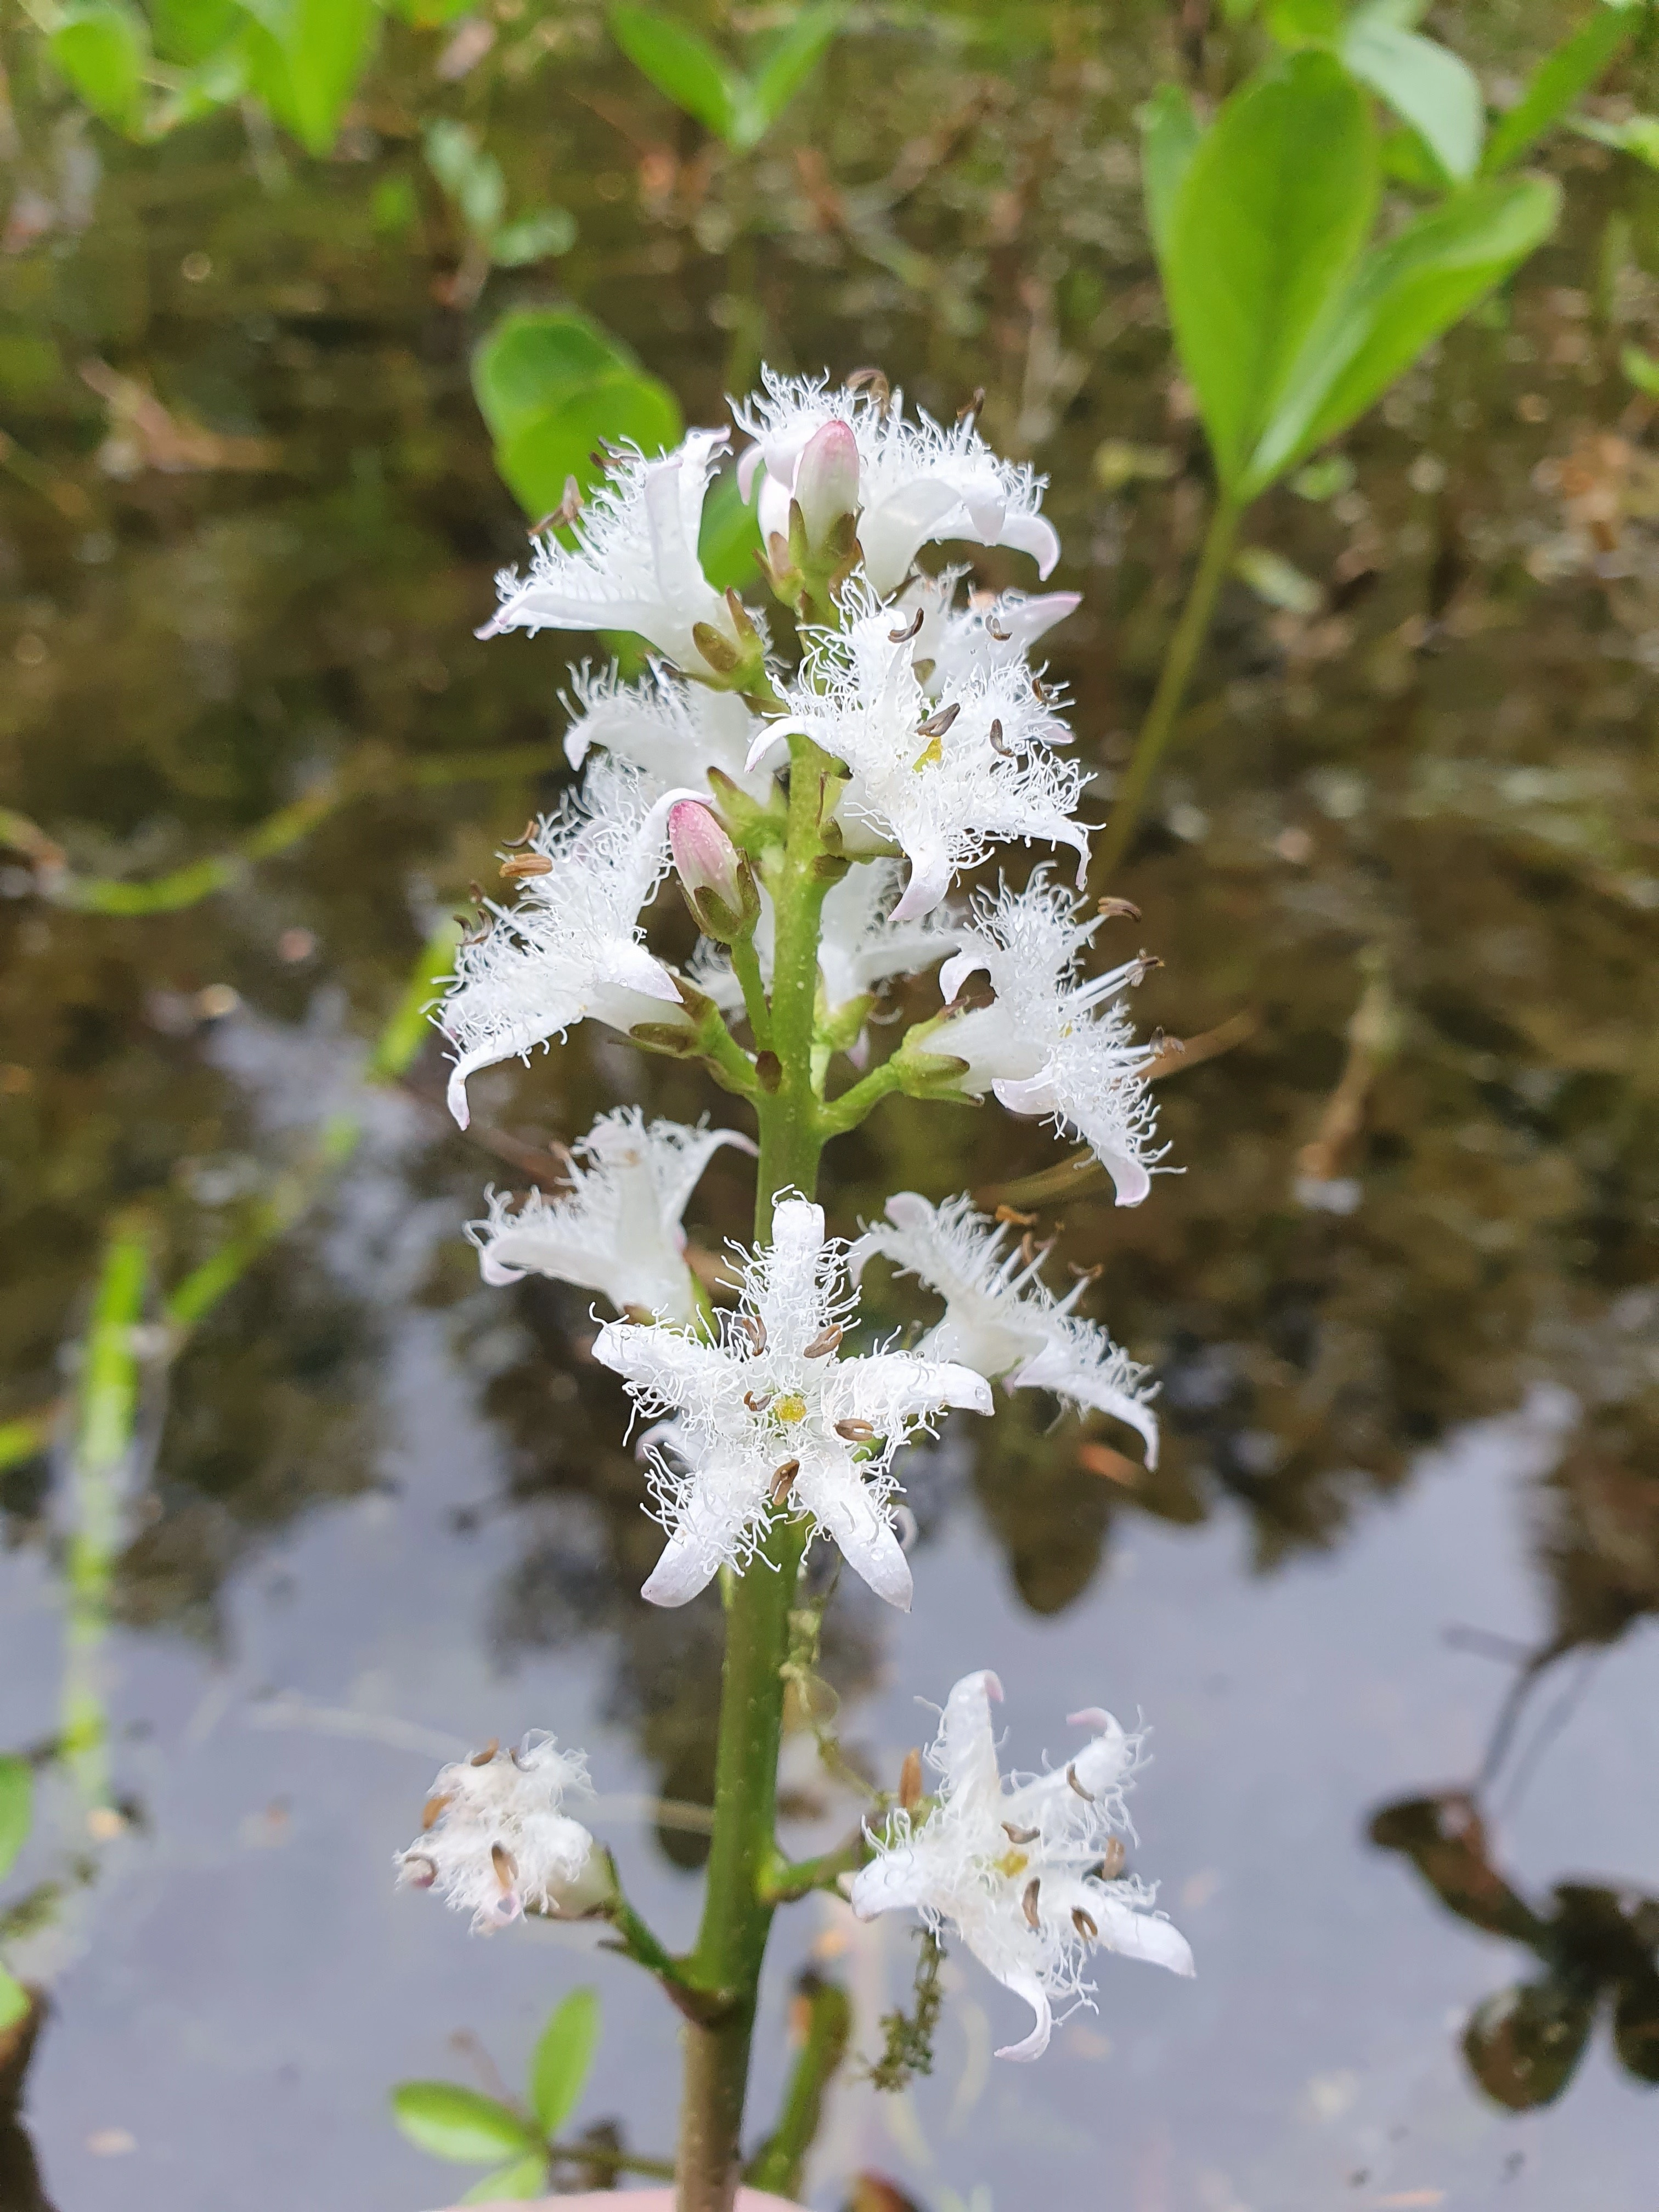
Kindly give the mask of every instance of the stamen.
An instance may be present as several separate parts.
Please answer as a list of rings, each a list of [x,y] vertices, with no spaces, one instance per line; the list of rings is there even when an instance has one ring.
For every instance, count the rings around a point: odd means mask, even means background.
[[[433,1887],[437,1878],[437,1869],[434,1862],[422,1855],[408,1855],[402,1861],[403,1878],[410,1887],[425,1890]],[[412,1870],[417,1867],[424,1870],[418,1873]]]
[[[1091,1871],[1092,1877],[1103,1881],[1112,1881],[1121,1875],[1127,1863],[1127,1851],[1121,1838],[1115,1836],[1109,1838],[1102,1858]]]
[[[499,872],[503,879],[514,882],[552,873],[554,864],[550,857],[539,854],[527,853],[509,857],[501,862]]]
[[[538,826],[536,817],[532,817],[527,820],[525,830],[518,838],[506,842],[503,848],[507,852],[520,851],[528,847],[532,841]]]
[[[769,1392],[763,1394],[744,1393],[744,1404],[751,1413],[758,1416],[763,1413],[771,1403],[775,1394]]]
[[[485,1766],[491,1763],[497,1754],[500,1747],[498,1739],[492,1738],[483,1749],[471,1756],[469,1763],[475,1768]]]
[[[917,734],[928,738],[943,737],[951,728],[960,713],[960,702],[952,702],[937,711],[919,725]]]
[[[491,1860],[496,1877],[503,1893],[508,1892],[515,1886],[518,1872],[517,1863],[512,1852],[502,1844],[496,1842],[491,1845]]]
[[[793,1459],[781,1464],[775,1471],[769,1494],[769,1504],[775,1508],[787,1494],[799,1471],[800,1462],[799,1459]]]
[[[906,1754],[902,1765],[898,1792],[900,1807],[908,1813],[913,1811],[924,1795],[923,1775],[920,1748],[913,1747]]]
[[[1036,1212],[1023,1212],[1003,1202],[996,1206],[994,1217],[997,1221],[1006,1225],[1016,1225],[1028,1230],[1035,1225],[1039,1218]]]
[[[1041,1922],[1038,1909],[1038,1898],[1040,1887],[1040,1877],[1034,1877],[1027,1886],[1022,1896],[1022,1908],[1026,1923],[1034,1929],[1040,1930]]]
[[[816,1359],[826,1357],[836,1351],[842,1339],[843,1330],[840,1324],[832,1324],[825,1328],[804,1348],[803,1357],[809,1359]]]
[[[920,633],[925,619],[925,609],[920,606],[915,611],[914,617],[907,627],[889,631],[889,641],[897,645],[913,641]]]
[[[753,1356],[759,1357],[767,1349],[768,1337],[764,1322],[756,1315],[739,1315],[736,1325],[749,1339]]]
[[[1012,631],[1000,625],[998,617],[994,613],[987,617],[986,626],[988,635],[998,642],[1008,642],[1012,635]]]
[[[1047,704],[1050,694],[1040,678],[1034,675],[1030,678],[1033,693],[1038,702]]]
[[[1079,1282],[1089,1282],[1098,1279],[1103,1272],[1103,1263],[1097,1263],[1088,1267],[1083,1267],[1073,1262],[1067,1261],[1068,1271]]]
[[[1038,1840],[1041,1831],[1037,1828],[1019,1828],[1010,1823],[1003,1822],[1002,1828],[1013,1844],[1022,1845]]]
[[[1074,1907],[1072,1915],[1073,1923],[1079,1933],[1090,1942],[1097,1941],[1099,1930],[1097,1924],[1090,1914],[1081,1907]]]
[[[1107,896],[1101,898],[1097,902],[1097,911],[1101,916],[1110,919],[1128,918],[1139,921],[1142,918],[1140,909],[1131,901],[1119,896]]]
[[[957,420],[959,424],[966,424],[971,428],[982,410],[986,403],[985,387],[975,387],[969,401],[957,410]]]
[[[878,1432],[873,1424],[862,1419],[850,1417],[835,1423],[836,1433],[845,1440],[854,1443],[862,1443],[872,1440]]]
[[[1094,1794],[1086,1790],[1077,1778],[1075,1765],[1071,1763],[1066,1770],[1067,1784],[1074,1793],[1090,1803],[1097,1802]]]
[[[559,506],[534,526],[530,534],[534,538],[550,528],[568,526],[576,520],[585,503],[577,479],[574,475],[567,475]]]
[[[853,370],[846,379],[847,389],[854,392],[868,388],[878,406],[881,418],[884,421],[891,409],[891,387],[886,374],[878,367],[865,366]]]
[[[1018,757],[1015,749],[1009,746],[1004,740],[1002,725],[1000,719],[994,719],[990,725],[989,741],[994,751],[1002,757],[1012,759]]]
[[[428,1832],[453,1799],[453,1793],[443,1793],[429,1796],[423,1807],[421,1822],[422,1832]]]

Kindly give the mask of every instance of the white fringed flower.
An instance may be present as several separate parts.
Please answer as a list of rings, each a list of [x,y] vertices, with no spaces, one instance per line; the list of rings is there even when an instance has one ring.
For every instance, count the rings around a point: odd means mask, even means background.
[[[899,1352],[839,1358],[840,1336],[856,1310],[856,1295],[842,1290],[845,1245],[825,1237],[823,1209],[798,1197],[776,1206],[772,1243],[745,1258],[741,1308],[721,1315],[717,1344],[668,1327],[611,1322],[594,1344],[594,1358],[623,1376],[637,1404],[648,1415],[673,1417],[652,1443],[654,1487],[669,1541],[643,1592],[656,1604],[681,1605],[703,1588],[722,1565],[744,1565],[762,1537],[773,1506],[805,1515],[882,1598],[908,1609],[913,1581],[889,1514],[892,1461],[901,1444],[952,1405],[988,1413],[990,1386],[968,1368]]]
[[[465,1082],[478,1069],[531,1051],[586,1018],[598,1018],[624,1030],[641,1022],[669,1020],[681,1002],[673,975],[645,948],[637,918],[666,872],[666,821],[671,806],[685,791],[657,795],[636,769],[601,757],[592,765],[580,796],[568,796],[557,813],[540,822],[527,852],[549,862],[547,872],[529,877],[514,908],[489,904],[488,933],[459,950],[453,984],[438,1015],[442,1029],[459,1049],[448,1085],[448,1104],[460,1127],[469,1123]]]
[[[702,672],[707,666],[693,639],[695,624],[708,623],[734,646],[738,639],[727,604],[704,576],[697,555],[701,518],[713,459],[728,441],[725,431],[694,430],[670,453],[649,460],[635,450],[619,454],[605,483],[592,495],[574,525],[575,546],[568,550],[550,534],[538,543],[527,579],[509,568],[498,574],[499,611],[476,635],[489,639],[512,629],[621,629],[636,633],[684,669]]]
[[[1115,1873],[1123,1862],[1120,1832],[1131,1832],[1124,1802],[1140,1747],[1109,1713],[1095,1709],[1071,1715],[1068,1723],[1098,1731],[1063,1769],[1026,1778],[1000,1774],[989,1705],[1003,1693],[994,1674],[965,1676],[951,1692],[930,1759],[944,1778],[936,1807],[919,1823],[898,1810],[872,1842],[878,1855],[851,1881],[848,1893],[854,1912],[866,1920],[890,1909],[915,1908],[934,1931],[954,1930],[993,1976],[1032,2007],[1036,2024],[1024,2041],[998,2050],[998,2057],[1028,2061],[1041,2056],[1050,2039],[1055,1999],[1091,2006],[1096,1985],[1083,1978],[1094,1945],[1192,1975],[1191,1948],[1170,1922],[1152,1911],[1156,1892],[1136,1878]]]
[[[980,668],[937,707],[917,678],[904,623],[865,593],[850,588],[843,597],[849,624],[843,632],[812,631],[800,678],[784,690],[786,714],[762,728],[749,757],[753,766],[788,732],[803,732],[852,771],[835,811],[850,850],[866,851],[896,844],[910,860],[910,880],[890,918],[903,922],[928,913],[942,901],[956,873],[979,864],[996,842],[1036,840],[1068,845],[1078,853],[1079,881],[1088,857],[1088,832],[1073,818],[1085,780],[1080,769],[1056,759],[1047,744],[1054,722],[1021,659]]]
[[[1134,1428],[1144,1440],[1147,1467],[1157,1466],[1158,1437],[1148,1370],[1116,1346],[1101,1327],[1072,1311],[1087,1284],[1086,1276],[1057,1300],[1040,1278],[1045,1251],[1011,1244],[1012,1230],[975,1212],[965,1195],[934,1206],[916,1193],[900,1192],[887,1200],[886,1221],[867,1230],[850,1247],[848,1270],[856,1283],[869,1259],[878,1254],[922,1280],[945,1300],[945,1314],[916,1347],[923,1357],[959,1361],[1008,1387],[1042,1389],[1077,1407],[1101,1411]]]
[[[714,1151],[727,1144],[752,1153],[754,1143],[740,1133],[659,1121],[647,1126],[638,1107],[623,1107],[599,1118],[570,1152],[568,1189],[551,1199],[536,1189],[515,1210],[511,1194],[490,1192],[489,1219],[469,1224],[485,1283],[505,1285],[534,1272],[599,1292],[617,1310],[689,1324],[698,1310],[680,1221],[691,1193]]]
[[[1111,1175],[1120,1206],[1141,1203],[1161,1153],[1152,1148],[1157,1119],[1144,1072],[1152,1055],[1134,1036],[1117,1000],[1145,974],[1146,962],[1140,958],[1089,980],[1079,979],[1079,960],[1099,922],[1075,921],[1075,902],[1039,869],[1025,890],[977,897],[962,946],[941,970],[940,990],[950,1005],[975,970],[986,973],[995,992],[994,1004],[966,1012],[934,1035],[930,1048],[966,1061],[963,1088],[979,1095],[988,1087],[1008,1111],[1047,1117],[1081,1135]]]
[[[966,606],[957,605],[957,592],[965,571],[951,568],[937,577],[917,576],[895,602],[900,614],[921,615],[921,623],[908,648],[919,680],[930,698],[950,696],[954,689],[993,667],[1020,661],[1038,641],[1081,605],[1081,594],[1069,592],[1033,596],[1017,592],[971,594]],[[1048,733],[1050,743],[1069,742],[1070,732],[1055,719]]]
[[[815,434],[833,420],[850,424],[859,449],[858,535],[870,584],[884,597],[901,586],[921,544],[951,539],[1020,549],[1036,559],[1040,576],[1048,577],[1060,555],[1058,534],[1039,511],[1043,483],[1029,466],[1004,460],[988,447],[969,419],[946,428],[919,411],[915,421],[905,420],[902,392],[884,405],[873,393],[829,388],[827,380],[785,376],[763,369],[764,389],[732,410],[737,424],[756,441],[738,459],[738,485],[747,499],[763,467],[758,512],[763,536],[787,535],[789,507],[802,455]]]
[[[437,1890],[452,1906],[471,1915],[474,1930],[487,1932],[509,1924],[526,1911],[580,1917],[605,1904],[611,1887],[610,1874],[589,1831],[560,1810],[567,1793],[587,1794],[587,1774],[582,1753],[560,1751],[553,1736],[535,1730],[516,1749],[500,1753],[496,1746],[440,1771],[426,1808],[422,1835],[395,1858],[400,1886]]]
[[[894,978],[921,973],[960,945],[963,933],[941,909],[909,922],[893,919],[904,871],[898,861],[882,858],[854,866],[826,895],[822,909],[818,961],[826,1005],[832,1010]],[[705,946],[692,968],[692,981],[728,1012],[742,1006],[742,991],[724,953]],[[771,984],[775,916],[769,894],[762,887],[762,910],[754,940],[763,980]]]
[[[718,769],[763,805],[774,785],[770,770],[750,772],[745,763],[761,725],[738,694],[686,681],[659,664],[638,683],[625,684],[614,668],[594,672],[585,664],[576,673],[566,704],[574,715],[563,744],[571,767],[580,769],[594,746],[641,769],[657,790],[684,786]]]

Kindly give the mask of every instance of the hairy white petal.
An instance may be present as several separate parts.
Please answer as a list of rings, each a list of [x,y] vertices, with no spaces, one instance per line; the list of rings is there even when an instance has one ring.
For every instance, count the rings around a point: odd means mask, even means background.
[[[533,1731],[516,1750],[453,1764],[441,1770],[432,1787],[429,1822],[422,1835],[395,1858],[402,1886],[437,1889],[448,1903],[471,1916],[475,1930],[487,1931],[507,1925],[527,1911],[580,1916],[601,1903],[610,1889],[610,1878],[588,1830],[560,1810],[566,1793],[587,1794],[586,1766],[581,1753],[560,1752],[553,1737]]]

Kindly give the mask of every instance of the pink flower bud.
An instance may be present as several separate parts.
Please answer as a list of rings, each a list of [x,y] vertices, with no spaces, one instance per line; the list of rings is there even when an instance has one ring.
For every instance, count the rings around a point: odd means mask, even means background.
[[[667,826],[672,855],[687,902],[703,933],[725,943],[747,934],[759,912],[758,895],[750,869],[711,808],[696,800],[682,800],[670,810]]]
[[[859,503],[859,456],[854,434],[848,423],[836,418],[820,427],[801,452],[795,473],[794,497],[799,506],[811,545],[822,545],[833,526],[842,517],[857,513]]]

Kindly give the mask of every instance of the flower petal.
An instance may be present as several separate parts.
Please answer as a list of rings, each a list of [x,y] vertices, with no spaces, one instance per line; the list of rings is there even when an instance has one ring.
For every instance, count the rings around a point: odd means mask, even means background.
[[[988,1669],[959,1679],[948,1696],[942,1720],[936,1752],[953,1798],[971,1794],[984,1802],[993,1802],[1000,1796],[1001,1789],[990,1709],[993,1701],[1002,1702],[1003,1690],[998,1676]]]
[[[1030,2003],[1036,2018],[1031,2032],[1019,2043],[997,2048],[995,2057],[1018,2062],[1033,2062],[1045,2052],[1052,2033],[1052,2009],[1047,1991],[1038,1974],[1032,1969],[1018,1967],[997,1972],[997,1977],[1009,1990]]]
[[[860,1477],[849,1455],[845,1459],[825,1449],[805,1453],[794,1480],[793,1495],[813,1516],[820,1529],[836,1543],[847,1562],[876,1594],[901,1611],[909,1611],[913,1595],[912,1574],[886,1511]]]
[[[1185,1978],[1195,1976],[1195,1965],[1189,1944],[1174,1924],[1160,1914],[1131,1909],[1103,1892],[1102,1885],[1091,1884],[1091,1912],[1097,1921],[1103,1945],[1116,1954],[1160,1966]]]

